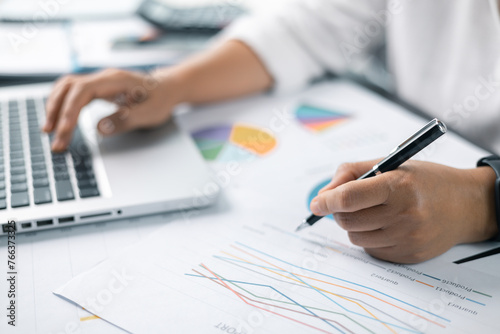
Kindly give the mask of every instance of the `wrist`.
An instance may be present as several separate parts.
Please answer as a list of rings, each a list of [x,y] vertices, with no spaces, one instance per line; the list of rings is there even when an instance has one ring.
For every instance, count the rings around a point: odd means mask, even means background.
[[[188,76],[175,66],[171,67],[160,69],[152,73],[153,82],[158,83],[156,89],[158,89],[160,93],[164,95],[167,100],[168,104],[174,106],[178,104],[189,102],[188,99],[188,92],[187,87],[189,87],[188,80]]]
[[[470,229],[465,238],[462,242],[476,242],[488,240],[496,236],[498,232],[495,199],[495,190],[496,172],[491,168],[486,166],[484,167],[478,167],[470,171],[472,186],[475,191],[471,193],[471,205],[469,209],[472,214],[467,223]]]

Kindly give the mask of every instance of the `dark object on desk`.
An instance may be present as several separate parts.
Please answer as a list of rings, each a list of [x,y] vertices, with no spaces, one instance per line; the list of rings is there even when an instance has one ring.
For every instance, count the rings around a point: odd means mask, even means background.
[[[155,0],[145,0],[137,10],[137,14],[147,21],[160,28],[165,31],[172,32],[184,32],[188,31],[192,32],[203,33],[211,35],[217,33],[238,17],[247,12],[241,6],[226,4],[180,8],[168,5],[168,2]]]
[[[490,256],[500,253],[500,247],[498,247],[481,253],[458,260],[453,263],[458,264],[459,264],[472,261],[475,260]]]
[[[433,142],[447,131],[445,124],[435,118],[428,123],[421,129],[414,134],[392,150],[387,157],[375,165],[365,174],[358,178],[358,180],[375,176],[395,169]],[[296,232],[313,225],[323,217],[312,214],[307,218],[297,227]]]

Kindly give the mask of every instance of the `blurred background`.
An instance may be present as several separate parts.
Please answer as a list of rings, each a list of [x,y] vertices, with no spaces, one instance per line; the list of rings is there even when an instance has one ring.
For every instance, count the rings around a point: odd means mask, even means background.
[[[105,0],[0,0],[0,85],[4,85],[51,80],[68,73],[86,73],[109,67],[146,70],[161,66],[176,64],[189,55],[206,47],[219,31],[241,16],[271,11],[286,3],[282,0]],[[385,48],[381,48],[376,54],[354,68],[351,75],[389,91],[393,87],[385,68]]]
[[[49,78],[68,73],[84,73],[107,67],[134,68],[145,69],[156,66],[174,64],[193,52],[203,49],[214,35],[238,17],[263,8],[269,10],[270,5],[262,0],[243,1],[239,0],[157,0],[153,1],[133,0],[0,0],[0,80],[33,80],[39,78]],[[280,1],[272,1],[273,5],[277,5]]]

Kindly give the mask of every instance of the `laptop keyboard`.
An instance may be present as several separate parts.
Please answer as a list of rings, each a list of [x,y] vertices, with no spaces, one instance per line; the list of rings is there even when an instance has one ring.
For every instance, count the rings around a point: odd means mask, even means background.
[[[7,108],[0,103],[0,209],[25,207],[32,205],[41,205],[58,201],[65,201],[74,200],[78,197],[85,198],[99,196],[98,186],[93,170],[91,153],[79,129],[75,130],[72,141],[66,153],[54,153],[42,142],[45,134],[41,133],[38,114],[43,111],[46,99],[31,99],[8,101]],[[23,140],[23,133],[27,134],[28,140]],[[4,136],[3,131],[7,131],[8,136]],[[2,123],[6,120],[7,124]]]

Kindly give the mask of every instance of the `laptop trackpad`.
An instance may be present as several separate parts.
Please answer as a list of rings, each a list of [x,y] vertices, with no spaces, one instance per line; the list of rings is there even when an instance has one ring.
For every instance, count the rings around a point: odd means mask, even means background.
[[[129,193],[132,188],[140,193],[143,189],[148,192],[154,189],[162,190],[169,189],[183,188],[182,183],[187,184],[193,177],[193,170],[188,166],[199,165],[197,160],[198,154],[195,147],[186,135],[171,121],[159,127],[149,130],[140,130],[116,136],[105,138],[100,142],[99,147],[101,155],[114,196],[119,192]]]

